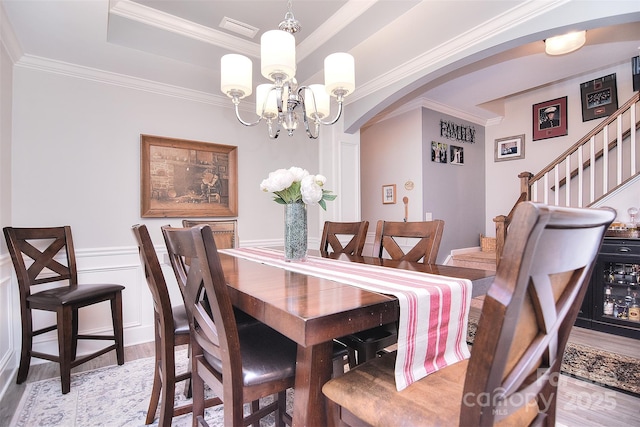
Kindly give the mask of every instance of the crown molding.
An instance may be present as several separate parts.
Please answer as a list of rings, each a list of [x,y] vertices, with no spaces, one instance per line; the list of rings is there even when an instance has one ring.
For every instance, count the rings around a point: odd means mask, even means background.
[[[0,42],[7,52],[11,60],[14,65],[23,55],[23,51],[21,46],[10,23],[5,11],[2,2],[0,2]]]
[[[545,3],[545,7],[541,8],[538,1],[530,0],[469,30],[396,67],[374,79],[359,85],[358,90],[350,95],[346,104],[356,101],[396,83],[416,73],[426,70],[434,71],[449,62],[454,58],[467,56],[470,49],[504,32],[519,26],[524,22],[536,17],[564,4],[570,0],[556,0]]]
[[[257,58],[260,58],[260,45],[193,22],[171,15],[129,0],[118,0],[113,2],[108,14],[111,14],[175,33],[179,35],[235,51],[239,53]]]
[[[138,90],[216,106],[227,108],[231,105],[227,97],[189,89],[145,79],[133,77],[126,75],[78,65],[31,55],[25,55],[16,62],[17,67],[50,73],[102,83],[109,84],[129,89]]]
[[[451,107],[441,103],[425,98],[418,98],[395,109],[389,112],[379,114],[373,117],[367,124],[367,126],[389,119],[420,108],[426,108],[439,113],[445,114],[476,124],[483,126],[490,126],[498,124],[502,121],[503,117],[498,117],[489,119],[485,119]]]
[[[361,15],[378,2],[380,0],[350,0],[332,16],[307,37],[298,44],[296,50],[296,55],[300,61],[311,54],[328,40],[335,36],[341,31],[346,28]]]

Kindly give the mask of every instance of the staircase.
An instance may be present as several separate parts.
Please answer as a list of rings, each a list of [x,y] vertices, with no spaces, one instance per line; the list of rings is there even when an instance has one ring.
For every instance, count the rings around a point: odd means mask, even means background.
[[[640,112],[640,93],[636,93],[629,101],[534,176],[529,172],[522,172],[519,176],[521,181],[520,194],[510,213],[493,218],[496,225],[496,261],[499,262],[510,222],[516,206],[523,201],[534,201],[556,206],[583,207],[593,206],[609,194],[622,188],[640,175],[637,166],[640,162],[640,137],[638,133]]]

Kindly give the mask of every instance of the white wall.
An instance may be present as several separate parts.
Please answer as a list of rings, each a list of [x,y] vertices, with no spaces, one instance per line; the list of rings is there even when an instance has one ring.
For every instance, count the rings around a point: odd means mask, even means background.
[[[408,221],[419,221],[423,219],[422,180],[422,113],[419,107],[406,113],[395,116],[366,128],[361,131],[360,161],[361,167],[361,185],[362,219],[370,222],[367,242],[363,252],[370,256],[377,220],[402,221],[404,217],[403,197],[408,197]],[[382,204],[382,185],[396,184],[396,204]],[[415,184],[411,191],[405,189],[404,184],[409,180]]]
[[[12,63],[4,44],[0,42],[0,229],[11,222],[11,169],[11,162],[12,102],[13,98],[12,89]],[[16,309],[17,305],[17,290],[11,281],[11,265],[5,244],[0,244],[0,397],[4,392],[4,385],[11,381],[11,368],[15,363],[16,339],[18,335],[15,331],[14,325],[19,324],[19,313]]]
[[[81,78],[69,73],[50,72],[18,65],[12,69],[3,52],[2,77],[2,143],[0,150],[2,207],[0,213],[3,225],[22,226],[71,225],[78,262],[80,280],[87,283],[108,282],[125,284],[124,299],[125,346],[153,340],[151,299],[141,270],[131,226],[141,222],[147,224],[158,252],[165,251],[159,227],[166,224],[179,226],[181,218],[140,218],[140,133],[238,146],[239,237],[241,245],[281,245],[283,238],[283,208],[258,188],[260,183],[272,170],[297,166],[328,175],[327,189],[346,192],[344,210],[338,206],[341,201],[329,202],[326,214],[317,206],[308,209],[310,247],[318,246],[322,220],[325,214],[339,221],[343,210],[350,219],[359,216],[359,184],[353,177],[342,182],[334,180],[344,174],[330,162],[342,156],[351,175],[358,171],[350,162],[358,156],[358,136],[341,135],[339,131],[323,128],[321,140],[309,140],[301,129],[292,138],[283,133],[276,141],[269,139],[264,124],[254,128],[245,128],[235,119],[230,100],[223,107],[168,95],[151,82],[137,82],[137,87],[148,90],[132,89],[117,77],[94,70],[98,78]],[[0,332],[0,395],[14,378],[20,326],[12,267],[2,238],[0,289],[2,322]],[[105,306],[81,310],[81,330],[90,332],[110,330],[109,308]],[[36,339],[35,349],[57,352],[55,335],[50,333]],[[38,327],[55,319],[48,313],[38,313],[34,322]],[[330,145],[322,150],[328,172],[320,169],[320,143]],[[172,282],[174,273],[165,265],[165,276]],[[80,354],[93,348],[90,343],[79,348]],[[341,148],[342,154],[331,153],[334,146]],[[181,298],[176,288],[172,298]]]
[[[599,119],[583,122],[580,91],[580,84],[612,73],[616,74],[618,100],[618,106],[621,106],[633,95],[630,56],[628,61],[615,66],[590,73],[544,88],[509,98],[505,103],[505,116],[500,124],[486,127],[486,141],[485,160],[487,165],[486,184],[486,234],[495,237],[495,224],[493,220],[496,216],[508,214],[519,195],[520,187],[519,173],[527,171],[535,174],[605,119]],[[533,125],[532,120],[532,105],[558,98],[567,96],[568,120],[568,135],[536,141],[532,140]],[[494,139],[525,134],[525,158],[511,161],[494,162]],[[627,221],[626,209],[631,206],[640,207],[640,185],[636,184],[616,198],[610,200],[611,206],[617,209],[619,214],[623,212],[622,220]]]

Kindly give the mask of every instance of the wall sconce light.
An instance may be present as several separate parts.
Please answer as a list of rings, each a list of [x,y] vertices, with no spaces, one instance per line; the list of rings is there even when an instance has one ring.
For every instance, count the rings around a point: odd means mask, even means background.
[[[545,52],[549,55],[560,55],[572,52],[582,47],[586,41],[586,31],[577,31],[579,32],[574,32],[563,35],[547,38],[545,41]]]

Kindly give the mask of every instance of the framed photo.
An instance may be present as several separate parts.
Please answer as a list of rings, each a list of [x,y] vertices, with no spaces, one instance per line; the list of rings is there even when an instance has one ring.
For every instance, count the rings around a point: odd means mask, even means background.
[[[462,165],[464,164],[464,160],[463,147],[456,146],[450,145],[450,163],[453,165]]]
[[[607,117],[618,109],[617,89],[616,80],[616,75],[615,73],[587,82],[580,84],[582,108],[582,116],[583,122],[603,117]]]
[[[508,160],[521,159],[525,158],[525,134],[505,138],[495,139],[494,158],[495,162]]]
[[[382,203],[385,204],[395,204],[396,202],[396,186],[395,184],[391,184],[389,185],[383,185],[382,188]]]
[[[567,97],[563,97],[533,105],[533,141],[554,137],[563,136],[568,135],[567,116]]]
[[[439,143],[432,140],[431,155],[431,161],[439,163],[447,163],[447,149],[448,145],[444,143]]]
[[[141,135],[141,217],[222,217],[237,216],[238,197],[237,170],[237,147],[225,145],[147,135]]]

